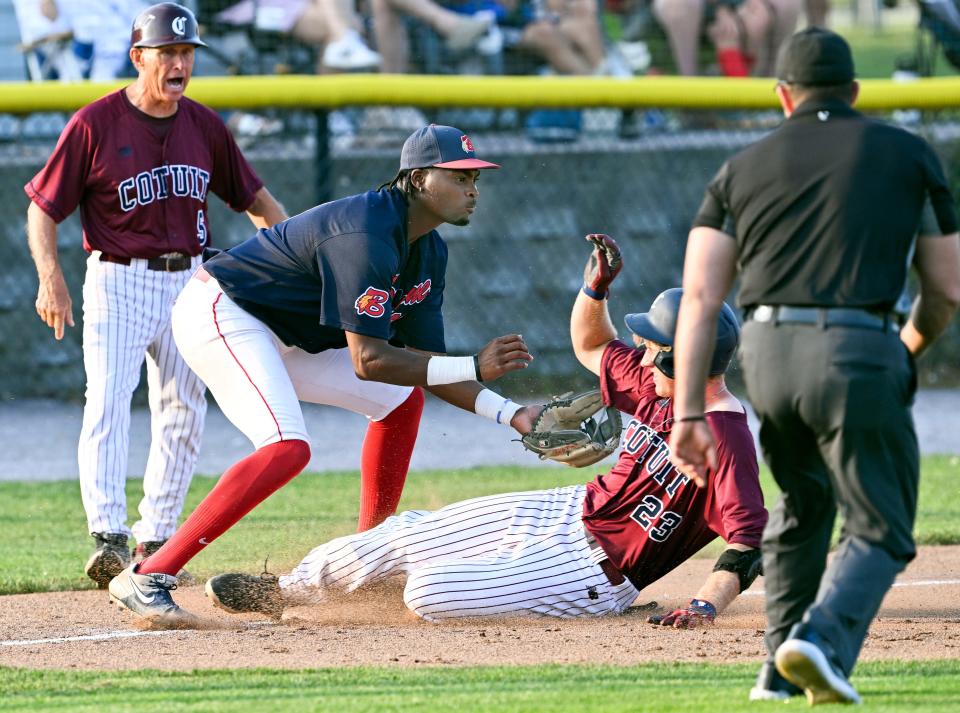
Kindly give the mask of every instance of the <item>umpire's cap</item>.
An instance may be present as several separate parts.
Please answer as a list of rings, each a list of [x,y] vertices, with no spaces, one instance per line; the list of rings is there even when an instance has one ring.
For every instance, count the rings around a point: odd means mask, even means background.
[[[203,47],[208,46],[200,39],[197,20],[191,10],[179,4],[167,2],[153,5],[142,11],[134,20],[131,36],[131,46],[135,48],[154,48],[177,44],[187,44]]]
[[[846,84],[852,82],[855,77],[854,65],[850,47],[843,37],[829,30],[816,27],[810,27],[794,34],[786,41],[778,57],[777,66],[777,78],[783,82],[808,86],[825,86]]]
[[[672,347],[674,343],[678,313],[683,292],[682,288],[671,288],[659,294],[652,303],[648,312],[627,314],[624,319],[626,326],[635,334],[641,338]],[[731,307],[724,302],[718,317],[715,347],[709,367],[709,376],[716,376],[725,372],[738,346],[740,330],[736,316]],[[672,351],[661,351],[657,356],[654,363],[667,377],[674,378],[674,356]]]
[[[500,168],[499,165],[476,158],[474,145],[466,133],[455,127],[431,124],[418,130],[408,137],[403,145],[401,153],[400,170],[408,170],[432,167],[463,170]]]

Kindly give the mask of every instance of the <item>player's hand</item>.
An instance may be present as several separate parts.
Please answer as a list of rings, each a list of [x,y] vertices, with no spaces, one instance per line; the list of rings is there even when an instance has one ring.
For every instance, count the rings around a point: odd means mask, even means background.
[[[35,305],[36,312],[45,323],[54,330],[55,340],[61,340],[66,326],[74,327],[74,322],[72,312],[72,301],[62,273],[57,273],[55,276],[41,280]]]
[[[656,615],[648,617],[648,623],[663,626],[669,626],[680,629],[690,629],[709,624],[713,624],[717,615],[716,608],[707,600],[693,599],[686,607],[676,609],[666,615]]]
[[[713,435],[707,423],[702,421],[690,421],[674,422],[669,442],[672,462],[680,471],[689,477],[700,487],[706,487],[709,472],[717,469],[717,453]]]
[[[623,265],[620,250],[613,238],[604,234],[589,234],[584,238],[593,244],[594,248],[584,269],[584,284],[594,292],[603,296],[607,291],[609,286],[619,273]]]
[[[543,405],[530,405],[522,407],[518,410],[511,420],[510,424],[520,435],[524,435],[528,433],[532,430],[534,421],[540,414],[544,407]]]
[[[491,381],[508,372],[526,368],[533,357],[529,352],[521,334],[514,334],[501,336],[494,339],[481,349],[478,355],[479,368],[480,372],[478,376],[484,381]]]

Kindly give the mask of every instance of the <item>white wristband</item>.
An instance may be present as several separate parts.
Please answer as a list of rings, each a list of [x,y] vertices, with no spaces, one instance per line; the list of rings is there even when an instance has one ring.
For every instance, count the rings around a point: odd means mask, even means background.
[[[490,419],[498,423],[509,426],[513,417],[522,406],[488,389],[483,389],[477,396],[474,408],[476,414]]]
[[[428,362],[427,381],[428,386],[449,384],[468,381],[475,381],[479,378],[476,372],[474,358],[470,356],[431,356]]]

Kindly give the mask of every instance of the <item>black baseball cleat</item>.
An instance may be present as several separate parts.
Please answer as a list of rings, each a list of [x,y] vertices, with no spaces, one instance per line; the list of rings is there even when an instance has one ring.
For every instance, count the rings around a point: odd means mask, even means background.
[[[804,691],[781,676],[772,662],[765,662],[761,668],[754,686],[749,692],[749,701],[759,701],[772,700],[786,701],[793,697],[802,695]]]
[[[177,577],[161,573],[140,574],[135,571],[137,565],[133,564],[125,569],[109,583],[110,600],[121,609],[129,610],[146,620],[154,628],[171,629],[196,628],[200,623],[197,617],[181,608],[173,601],[170,592],[177,588]]]
[[[214,576],[206,582],[205,592],[215,606],[231,613],[248,613],[253,612],[265,614],[273,618],[280,618],[284,608],[284,598],[276,576],[266,573],[258,576],[240,573],[228,573]]]
[[[789,638],[778,647],[775,654],[775,661],[778,672],[789,681],[803,689],[810,705],[826,703],[835,703],[858,704],[862,702],[860,696],[847,679],[837,661],[832,647],[817,634],[801,623],[792,630]]]
[[[102,589],[106,588],[114,577],[120,574],[130,563],[130,552],[127,544],[128,538],[125,534],[113,533],[91,533],[97,545],[96,549],[91,555],[85,565],[85,573],[91,579]]]

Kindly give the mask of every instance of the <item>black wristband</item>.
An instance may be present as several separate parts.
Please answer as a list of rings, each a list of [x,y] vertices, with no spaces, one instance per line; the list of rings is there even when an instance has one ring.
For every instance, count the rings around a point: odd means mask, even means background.
[[[481,372],[479,360],[479,354],[474,354],[473,356],[474,366],[476,374],[476,381],[483,382],[482,375],[481,377]]]
[[[594,290],[585,283],[584,283],[582,287],[583,293],[594,300],[601,301],[607,298],[608,294],[607,290],[600,292]]]
[[[673,419],[675,423],[689,422],[702,421],[706,421],[705,415],[695,415],[697,416],[692,416],[676,417]]]

